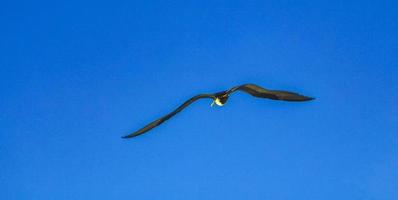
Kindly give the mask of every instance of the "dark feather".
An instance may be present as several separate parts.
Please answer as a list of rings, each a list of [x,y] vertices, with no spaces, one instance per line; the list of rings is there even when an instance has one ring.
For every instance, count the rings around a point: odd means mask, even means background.
[[[263,98],[267,98],[275,100],[292,101],[306,101],[313,100],[314,98],[301,95],[300,94],[286,91],[276,90],[269,90],[253,84],[243,84],[245,85],[238,86],[231,88],[228,92],[229,94],[239,90],[247,93],[252,95],[253,96]]]
[[[214,99],[215,97],[214,95],[210,94],[199,94],[201,95],[197,95],[191,98],[185,102],[172,112],[150,123],[144,127],[133,133],[122,137],[123,138],[131,138],[142,134],[161,124],[165,121],[169,119],[179,112],[181,111],[195,101],[199,99],[205,98],[209,98]]]

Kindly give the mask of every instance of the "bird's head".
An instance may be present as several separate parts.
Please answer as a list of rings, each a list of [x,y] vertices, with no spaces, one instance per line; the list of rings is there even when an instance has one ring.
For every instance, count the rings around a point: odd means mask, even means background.
[[[212,107],[215,104],[219,106],[223,106],[227,101],[229,96],[227,93],[220,93],[222,94],[215,95],[215,98],[211,105]]]

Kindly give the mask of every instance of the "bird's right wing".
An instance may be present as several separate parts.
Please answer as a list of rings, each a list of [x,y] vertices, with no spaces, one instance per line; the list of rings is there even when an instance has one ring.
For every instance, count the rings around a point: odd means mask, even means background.
[[[169,119],[189,105],[195,101],[199,99],[205,98],[209,98],[214,99],[215,97],[214,95],[210,94],[199,94],[201,95],[197,95],[191,98],[185,102],[172,112],[150,123],[144,127],[131,134],[121,137],[124,138],[131,138],[142,134],[161,124],[165,121]]]
[[[263,98],[267,98],[275,100],[292,101],[306,101],[314,99],[314,98],[301,95],[297,93],[285,91],[277,90],[269,90],[261,87],[254,84],[246,84],[234,87],[227,91],[228,93],[232,93],[239,90],[248,93],[253,96]]]

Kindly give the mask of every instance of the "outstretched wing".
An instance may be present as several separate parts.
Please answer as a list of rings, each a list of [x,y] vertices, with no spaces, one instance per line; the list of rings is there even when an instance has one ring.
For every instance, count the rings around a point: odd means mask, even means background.
[[[210,94],[199,94],[201,95],[197,95],[191,98],[185,102],[172,112],[150,123],[144,127],[131,134],[121,137],[124,138],[131,138],[142,134],[161,124],[165,121],[169,119],[182,110],[188,106],[195,101],[199,99],[206,98],[210,98],[214,99],[215,98],[214,95]]]
[[[267,98],[275,100],[292,101],[306,101],[313,100],[314,98],[301,95],[297,93],[285,91],[277,90],[269,90],[261,87],[254,84],[245,84],[238,86],[234,87],[227,91],[229,94],[234,92],[238,90],[241,91],[251,94],[253,96],[263,98]]]

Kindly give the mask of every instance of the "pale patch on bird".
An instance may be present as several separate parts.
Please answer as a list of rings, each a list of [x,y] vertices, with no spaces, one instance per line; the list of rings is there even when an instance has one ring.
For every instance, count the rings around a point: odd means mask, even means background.
[[[215,104],[219,106],[223,106],[225,104],[221,103],[221,102],[219,98],[217,98],[212,102],[211,107],[215,106],[213,105]]]

